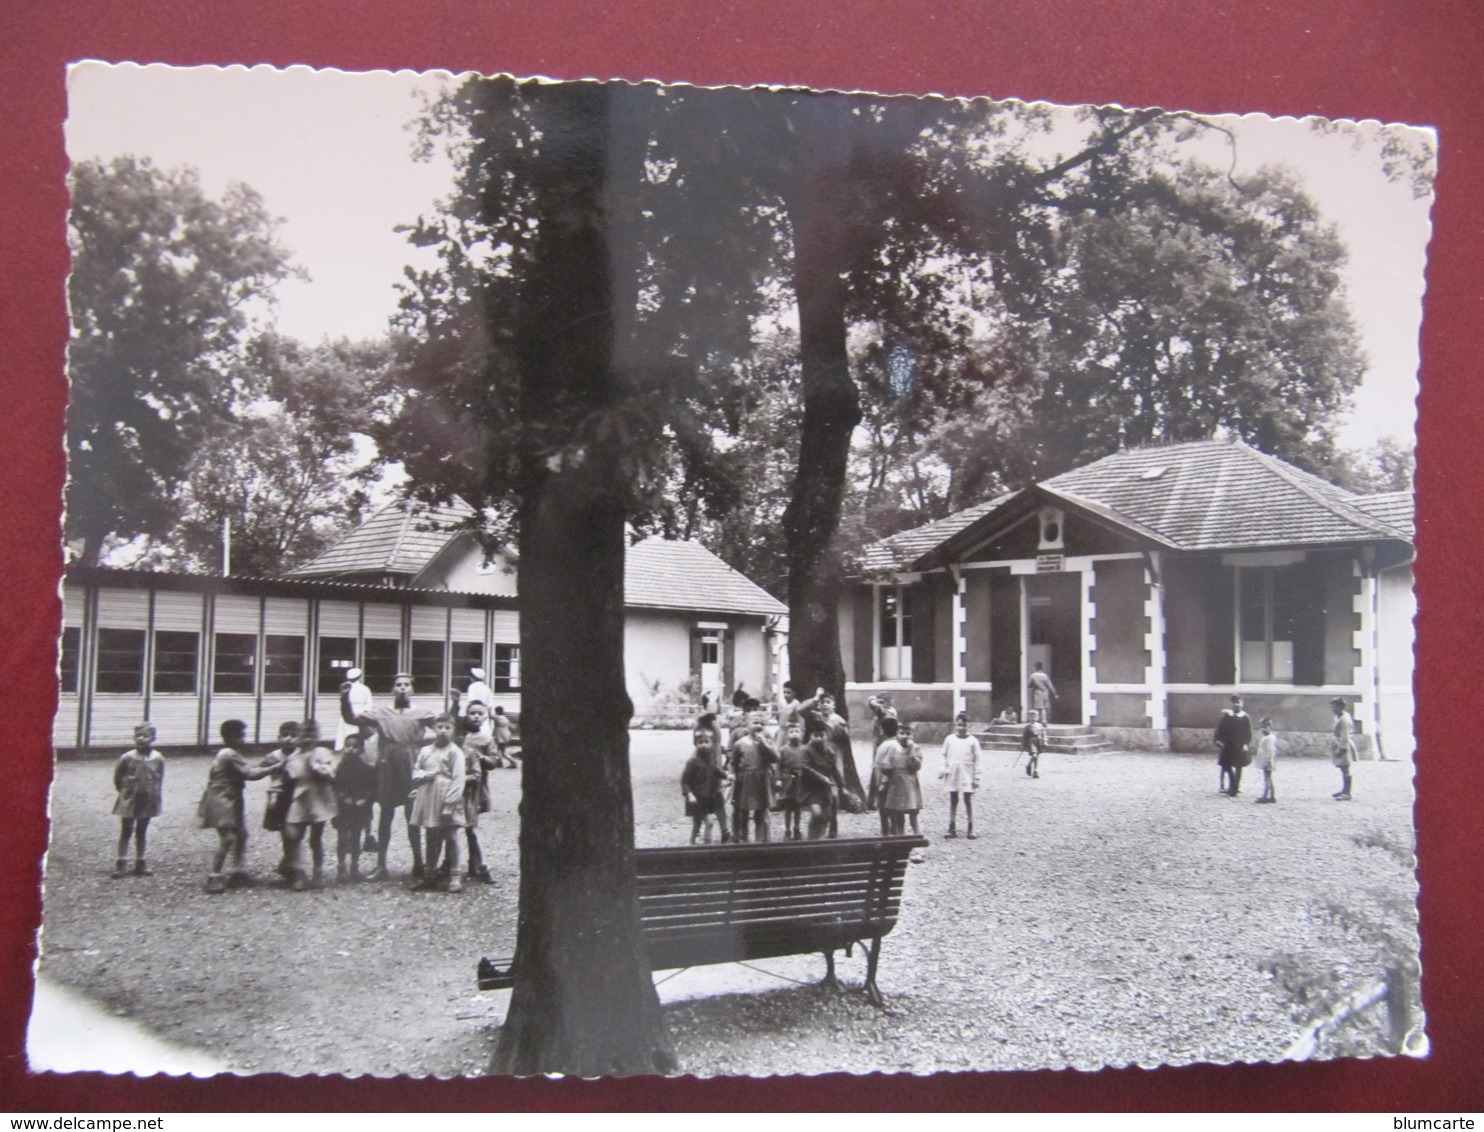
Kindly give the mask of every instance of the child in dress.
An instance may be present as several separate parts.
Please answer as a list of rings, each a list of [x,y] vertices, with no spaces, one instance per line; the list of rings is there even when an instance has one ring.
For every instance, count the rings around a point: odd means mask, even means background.
[[[1332,732],[1331,757],[1332,764],[1342,773],[1342,789],[1332,796],[1337,800],[1350,801],[1352,797],[1352,767],[1357,758],[1357,748],[1354,738],[1354,718],[1348,711],[1347,702],[1342,698],[1337,697],[1330,702],[1335,718]]]
[[[424,876],[414,887],[422,889],[435,889],[441,880],[436,864],[440,848],[447,853],[448,878],[445,890],[451,893],[461,892],[463,887],[460,869],[462,850],[457,832],[466,825],[464,797],[466,777],[466,763],[463,750],[454,742],[455,718],[445,712],[433,719],[434,741],[421,749],[412,773],[413,792],[409,817],[411,827],[423,829],[427,864]]]
[[[372,806],[378,788],[374,758],[367,752],[365,732],[356,732],[345,737],[333,778],[336,808],[333,824],[336,831],[337,883],[360,881],[359,860],[372,818]]]
[[[1039,778],[1038,765],[1040,756],[1044,748],[1045,736],[1045,727],[1039,711],[1032,709],[1027,712],[1027,722],[1022,733],[1022,752],[1027,755],[1026,774],[1033,778]]]
[[[504,764],[499,739],[498,723],[504,721],[507,744],[509,735],[509,721],[498,707],[492,721],[488,713],[488,705],[476,700],[469,703],[464,717],[456,721],[456,742],[464,752],[466,771],[464,794],[465,834],[469,858],[466,879],[493,885],[494,879],[483,858],[478,832],[480,816],[492,809],[492,799],[488,779],[488,771]]]
[[[714,829],[719,825],[723,844],[731,839],[727,826],[725,803],[726,773],[717,763],[713,747],[714,737],[712,729],[698,725],[693,732],[694,751],[683,770],[680,785],[685,802],[685,811],[692,821],[690,843],[695,845],[704,832],[704,843],[712,844]]]
[[[949,791],[950,805],[950,819],[946,838],[957,838],[956,820],[959,801],[962,796],[967,824],[966,839],[976,839],[973,823],[972,801],[979,784],[980,746],[976,738],[968,734],[968,719],[966,713],[959,713],[955,721],[955,732],[945,740],[943,748],[943,769],[940,776]]]
[[[116,766],[113,779],[118,795],[112,812],[122,820],[115,867],[111,875],[119,879],[127,874],[127,851],[132,838],[136,852],[134,874],[140,876],[152,875],[147,860],[147,831],[150,821],[162,812],[164,759],[153,747],[157,734],[154,724],[145,721],[133,730],[134,750],[123,753]]]
[[[839,767],[837,755],[829,738],[829,726],[817,713],[811,712],[805,716],[805,734],[807,741],[804,747],[803,765],[798,782],[799,805],[810,813],[807,835],[810,840],[817,840],[826,836],[834,821],[839,799],[846,789]]]
[[[801,818],[803,807],[801,778],[805,765],[804,728],[799,721],[787,725],[784,731],[784,744],[780,753],[780,795],[785,823],[785,839],[802,840]]]
[[[878,796],[883,836],[899,836],[905,833],[907,815],[911,813],[914,832],[917,832],[917,812],[921,807],[921,791],[917,776],[922,761],[909,734],[901,740],[899,721],[894,717],[885,717],[880,720],[883,738],[875,757]]]
[[[1255,801],[1259,804],[1277,802],[1274,786],[1274,776],[1277,748],[1277,740],[1273,732],[1273,722],[1271,718],[1263,718],[1260,723],[1261,734],[1257,744],[1255,763],[1262,770],[1264,777],[1264,786],[1262,795]]]
[[[748,841],[750,822],[757,841],[764,842],[771,840],[769,815],[773,802],[773,766],[779,761],[776,753],[762,736],[767,720],[756,700],[749,700],[750,709],[746,726],[748,730],[735,740],[731,749],[729,764],[736,779],[733,797],[734,815],[733,836],[739,841]]]
[[[273,772],[273,766],[254,766],[239,752],[248,732],[245,721],[233,719],[221,724],[220,733],[224,746],[217,754],[209,770],[207,784],[198,809],[201,826],[217,831],[219,843],[205,887],[207,893],[220,894],[228,887],[243,887],[250,881],[245,866],[247,831],[244,797],[245,782],[264,778]],[[229,853],[234,863],[230,876],[224,877],[223,870]]]
[[[912,725],[899,723],[898,740],[903,747],[904,759],[900,769],[893,777],[897,793],[893,796],[893,801],[901,805],[894,806],[910,824],[911,831],[914,836],[920,836],[919,814],[923,804],[923,796],[919,775],[922,764],[921,748],[915,743]],[[905,827],[899,818],[897,831],[899,835],[906,832]]]
[[[318,888],[323,885],[324,833],[326,823],[336,816],[338,810],[334,787],[335,765],[333,751],[320,744],[318,725],[315,720],[305,720],[299,726],[296,738],[296,751],[281,765],[283,788],[292,792],[282,831],[285,871],[292,891],[302,891],[311,886]],[[312,878],[306,875],[302,859],[303,843],[307,833],[312,859]]]

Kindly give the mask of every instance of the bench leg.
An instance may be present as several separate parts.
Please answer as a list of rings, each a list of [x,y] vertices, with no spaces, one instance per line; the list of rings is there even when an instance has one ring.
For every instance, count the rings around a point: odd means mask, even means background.
[[[823,953],[827,966],[826,974],[824,978],[821,982],[822,986],[838,988],[839,984],[836,975],[834,956],[834,952],[831,950]]]
[[[885,1002],[876,982],[876,977],[882,942],[881,937],[875,937],[871,942],[867,960],[867,973],[865,986],[867,999],[870,1004],[879,1008],[884,1008]]]

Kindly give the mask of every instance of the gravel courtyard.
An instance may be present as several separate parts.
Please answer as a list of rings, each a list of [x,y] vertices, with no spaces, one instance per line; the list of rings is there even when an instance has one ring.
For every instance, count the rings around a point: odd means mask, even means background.
[[[860,954],[839,963],[847,994],[815,988],[824,963],[817,955],[656,975],[683,1072],[701,1075],[1038,1068],[1278,1059],[1326,1006],[1379,979],[1388,957],[1415,953],[1411,762],[1360,763],[1354,803],[1332,801],[1339,777],[1325,761],[1280,761],[1277,805],[1253,806],[1262,778],[1250,773],[1241,798],[1218,796],[1215,756],[1149,755],[1044,756],[1039,781],[1011,768],[1012,754],[989,753],[976,812],[979,840],[943,841],[948,801],[936,782],[938,751],[929,749],[924,770],[926,861],[910,867],[900,923],[884,944],[879,981],[889,1006],[878,1012],[858,992],[865,964]],[[172,758],[166,780],[166,811],[149,832],[154,877],[109,879],[118,822],[112,815],[111,760],[59,763],[52,800],[53,836],[47,863],[42,973],[116,1014],[239,1072],[452,1075],[481,1074],[509,992],[477,993],[473,966],[482,954],[509,953],[514,943],[517,771],[491,772],[497,812],[485,816],[481,837],[498,883],[451,894],[409,892],[403,882],[338,886],[296,895],[268,885],[212,897],[201,889],[216,837],[194,823],[208,759]],[[681,844],[689,833],[676,783],[689,746],[685,733],[634,731],[631,741],[639,845]],[[1319,1053],[1383,1053],[1384,1015],[1377,1007]],[[248,864],[263,879],[277,860],[276,836],[253,830]],[[842,816],[842,836],[875,833],[877,818]],[[261,816],[264,786],[249,786],[249,816]],[[410,855],[399,837],[392,871],[405,875]]]

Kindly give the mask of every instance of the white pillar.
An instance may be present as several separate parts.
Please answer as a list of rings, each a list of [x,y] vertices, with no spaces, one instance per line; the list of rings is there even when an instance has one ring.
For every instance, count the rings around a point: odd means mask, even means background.
[[[1023,574],[1019,579],[1019,635],[1020,657],[1020,718],[1025,721],[1028,717],[1029,703],[1028,691],[1029,665],[1028,653],[1029,647],[1029,627],[1028,622],[1029,604],[1025,578]]]
[[[1145,683],[1149,690],[1146,710],[1152,730],[1168,730],[1167,667],[1165,639],[1164,593],[1160,555],[1156,550],[1149,555],[1152,568],[1146,567],[1145,576],[1148,594],[1143,608],[1150,628],[1145,636],[1145,647],[1151,661],[1145,671]]]
[[[871,672],[870,679],[873,684],[881,681],[881,635],[880,631],[881,615],[881,585],[873,582],[871,589],[872,595],[872,627]]]
[[[1379,759],[1381,752],[1379,731],[1380,727],[1378,634],[1378,579],[1375,572],[1357,558],[1352,564],[1352,576],[1360,578],[1359,593],[1353,598],[1352,609],[1360,616],[1360,627],[1353,634],[1352,646],[1360,651],[1360,664],[1354,669],[1352,682],[1360,689],[1360,697],[1353,710],[1354,717],[1362,722],[1363,731],[1371,736],[1371,743]]]
[[[952,647],[954,716],[967,710],[966,696],[963,686],[967,681],[966,662],[966,611],[965,598],[968,581],[956,563],[950,568],[954,583],[952,599],[951,634]]]
[[[1094,563],[1088,560],[1082,567],[1080,572],[1082,616],[1081,634],[1082,638],[1081,661],[1082,678],[1081,683],[1081,722],[1085,725],[1090,725],[1096,713],[1096,703],[1092,693],[1092,687],[1095,676],[1093,654],[1097,646],[1094,622],[1096,611],[1093,593],[1095,580]]]

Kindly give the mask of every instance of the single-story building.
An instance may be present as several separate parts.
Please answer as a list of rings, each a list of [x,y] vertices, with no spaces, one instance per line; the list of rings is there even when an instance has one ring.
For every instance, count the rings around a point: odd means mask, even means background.
[[[487,564],[476,537],[453,528],[473,512],[463,502],[429,511],[396,504],[383,508],[312,562],[280,578],[203,576],[72,566],[65,575],[60,697],[53,738],[59,750],[128,745],[133,725],[149,717],[165,746],[211,745],[223,719],[247,720],[250,742],[270,742],[282,721],[310,717],[326,722],[339,719],[338,692],[347,669],[361,667],[374,695],[388,696],[397,671],[413,673],[417,702],[439,707],[451,704],[476,666],[485,669],[497,703],[518,717],[520,702],[520,628],[516,572],[508,563]],[[627,548],[625,661],[628,689],[639,717],[663,714],[678,701],[745,684],[767,694],[780,683],[787,608],[697,543],[647,539]]]
[[[1024,719],[1030,674],[1039,661],[1057,688],[1051,723],[1092,726],[1121,747],[1209,751],[1211,730],[1231,694],[1241,694],[1253,719],[1271,715],[1291,751],[1324,749],[1331,725],[1330,699],[1346,698],[1364,735],[1391,758],[1412,752],[1413,524],[1410,492],[1356,495],[1237,441],[1218,440],[1129,449],[865,548],[844,599],[840,623],[852,718],[862,718],[867,696],[888,691],[905,719],[942,723],[961,710],[981,724],[1011,708]]]

